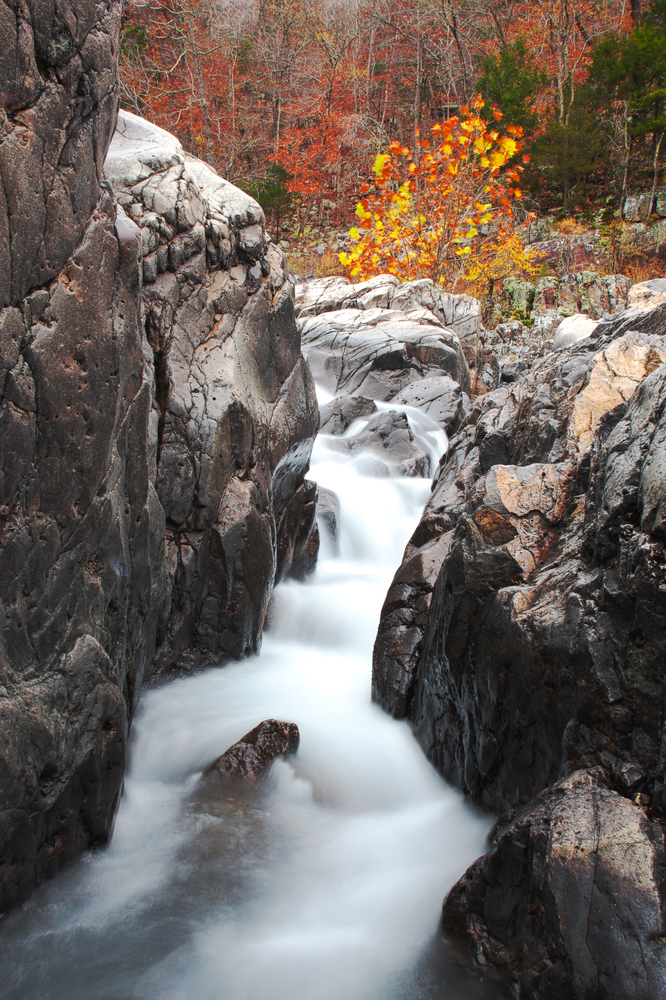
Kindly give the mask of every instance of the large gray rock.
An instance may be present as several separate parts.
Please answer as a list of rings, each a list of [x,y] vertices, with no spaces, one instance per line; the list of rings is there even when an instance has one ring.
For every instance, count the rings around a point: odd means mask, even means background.
[[[157,667],[164,671],[256,652],[273,583],[292,570],[299,576],[312,567],[316,554],[315,488],[303,486],[318,418],[313,381],[303,359],[282,252],[267,241],[262,210],[254,200],[217,176],[208,166],[185,154],[173,136],[135,116],[121,111],[105,169],[120,202],[140,227],[143,249],[145,327],[156,373],[157,493],[167,516],[167,563],[171,592],[170,609],[160,628]]]
[[[476,867],[446,907],[451,927],[470,941],[485,962],[504,969],[520,983],[520,997],[620,997],[636,971],[639,997],[660,997],[666,972],[663,949],[656,938],[664,890],[658,864],[644,848],[661,837],[664,812],[664,661],[666,654],[666,566],[663,556],[666,444],[666,315],[664,307],[633,316],[655,330],[661,321],[661,335],[625,331],[629,313],[601,325],[607,334],[593,351],[583,346],[548,355],[520,379],[477,400],[467,424],[454,436],[435,481],[432,495],[386,597],[374,651],[373,696],[388,712],[411,719],[417,738],[436,767],[474,801],[494,811],[527,807],[527,813]],[[544,818],[531,800],[569,770],[600,768],[610,792],[582,792],[576,783],[556,787],[562,811]],[[576,888],[576,869],[559,868],[560,860],[586,856],[589,871],[595,858],[605,902],[589,884]],[[600,921],[580,942],[574,915],[589,896]],[[598,832],[584,833],[579,850],[574,818],[598,810]],[[544,869],[560,872],[555,898]],[[652,828],[628,798],[651,809]],[[616,949],[612,904],[623,923]]]
[[[665,861],[663,832],[658,824],[649,821],[644,811],[608,788],[601,770],[580,770],[548,789],[497,833],[488,855],[476,862],[450,892],[443,908],[443,926],[450,936],[464,943],[480,965],[500,968],[514,984],[518,998],[598,1000],[660,1000],[666,993],[666,946],[663,935],[661,904],[662,869]]]
[[[666,356],[666,339],[631,333],[596,352],[579,349],[549,355],[519,381],[478,399],[468,423],[453,437],[420,522],[406,550],[383,609],[374,653],[373,697],[390,713],[411,718],[425,750],[447,777],[489,808],[502,809],[509,800],[523,805],[557,775],[563,729],[581,707],[584,662],[586,695],[614,705],[614,695],[598,688],[604,671],[596,672],[603,632],[588,625],[588,615],[606,615],[594,600],[593,613],[587,596],[599,583],[601,569],[590,569],[583,545],[587,501],[590,511],[603,511],[603,501],[587,492],[596,431],[629,403],[636,407]],[[544,661],[549,662],[555,688],[543,706]],[[659,424],[654,411],[662,390],[656,387],[644,419]],[[628,608],[636,598],[638,578],[628,588]],[[627,484],[644,459],[635,459],[637,465],[624,470]],[[577,617],[571,609],[579,604],[588,610]],[[619,603],[613,615],[614,629],[619,628]],[[659,724],[653,719],[649,725],[653,741]],[[636,716],[644,719],[647,705]]]
[[[0,382],[2,386],[0,449],[0,591],[3,611],[0,650],[0,910],[8,909],[83,847],[106,840],[122,781],[129,723],[144,676],[154,654],[158,622],[165,602],[164,513],[154,489],[154,441],[151,435],[152,371],[144,362],[140,305],[140,242],[138,229],[116,206],[109,190],[100,184],[104,155],[114,127],[117,102],[115,57],[120,27],[120,3],[98,7],[76,2],[58,8],[34,3],[21,6],[19,15],[5,6],[1,83],[5,125],[0,143]]]
[[[302,334],[304,353],[317,379],[333,394],[353,394],[388,401],[412,382],[434,376],[448,375],[465,389],[469,389],[469,371],[459,333],[475,343],[480,327],[479,303],[468,296],[449,296],[429,281],[412,282],[401,285],[393,276],[383,275],[364,283],[353,286],[344,278],[319,279],[297,287],[296,307]]]
[[[432,419],[441,424],[448,433],[453,433],[459,428],[470,412],[471,406],[469,398],[460,385],[448,376],[435,376],[413,382],[394,397],[393,402],[416,407],[428,414]]]
[[[282,255],[267,243],[260,207],[197,161],[186,157],[175,139],[139,120],[122,115],[120,136],[107,162],[123,210],[100,177],[116,118],[116,66],[121,4],[93,5],[74,2],[55,8],[34,3],[6,12],[0,83],[5,125],[0,142],[0,425],[0,591],[3,615],[0,654],[0,911],[13,906],[84,847],[106,840],[122,783],[129,724],[144,680],[154,671],[157,645],[160,667],[225,659],[256,649],[271,588],[280,574],[308,572],[316,559],[315,486],[303,481],[318,417],[313,384],[302,357]]]

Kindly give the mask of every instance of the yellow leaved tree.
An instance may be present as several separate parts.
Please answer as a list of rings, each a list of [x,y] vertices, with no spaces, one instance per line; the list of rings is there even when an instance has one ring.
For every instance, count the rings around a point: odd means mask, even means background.
[[[473,281],[487,280],[491,290],[495,280],[517,272],[531,274],[535,268],[513,229],[514,208],[521,195],[519,181],[523,166],[514,162],[521,150],[521,128],[508,127],[502,135],[494,124],[481,117],[482,99],[477,96],[469,107],[462,107],[460,115],[432,128],[432,139],[417,138],[415,152],[395,142],[375,159],[370,184],[366,185],[356,210],[360,223],[349,232],[353,243],[350,252],[338,255],[351,277],[363,280],[380,273],[392,273],[403,281],[427,277],[453,290],[458,279]],[[502,113],[494,112],[496,123]]]

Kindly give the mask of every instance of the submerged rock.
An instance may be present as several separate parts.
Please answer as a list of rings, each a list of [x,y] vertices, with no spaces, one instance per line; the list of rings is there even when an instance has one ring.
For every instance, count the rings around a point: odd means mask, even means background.
[[[320,409],[320,424],[319,433],[323,434],[342,435],[351,425],[357,419],[363,416],[368,416],[377,412],[377,407],[375,401],[358,395],[340,395]]]
[[[203,773],[204,778],[219,780],[246,781],[257,781],[263,777],[272,763],[279,758],[295,754],[298,748],[300,736],[297,724],[270,719],[263,721],[212,763]]]
[[[373,466],[367,463],[367,474],[384,476],[389,474],[388,465],[393,471],[393,475],[426,477],[430,470],[430,459],[422,450],[414,437],[405,413],[391,410],[379,412],[370,418],[364,428],[351,436],[338,438],[331,442],[331,447],[352,452],[372,451],[382,458],[384,471],[378,466],[372,472]]]

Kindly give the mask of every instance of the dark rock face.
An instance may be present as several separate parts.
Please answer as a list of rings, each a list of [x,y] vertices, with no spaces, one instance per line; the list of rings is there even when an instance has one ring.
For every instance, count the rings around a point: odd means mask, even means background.
[[[661,895],[664,860],[664,837],[660,825],[650,822],[640,808],[607,788],[602,771],[582,769],[556,783],[498,832],[488,854],[470,868],[444,901],[443,924],[446,931],[465,942],[479,964],[500,967],[517,986],[517,997],[556,998],[619,1000],[630,997],[645,1000],[658,1000],[666,994],[666,961],[661,909]]]
[[[1,436],[0,571],[3,624],[0,658],[0,770],[2,789],[0,820],[0,909],[9,908],[84,846],[105,841],[123,774],[129,717],[153,652],[166,589],[164,570],[164,513],[155,493],[148,431],[152,398],[152,373],[145,371],[140,318],[139,233],[100,184],[104,155],[114,127],[117,97],[115,59],[120,21],[120,3],[97,7],[77,2],[57,11],[34,4],[4,13],[15,25],[5,32],[2,79],[5,128],[1,143],[0,252],[3,256],[0,281]]]
[[[601,838],[596,849],[600,864],[618,867],[622,851],[628,859],[624,877],[646,886],[627,831],[633,822],[642,839],[659,838],[664,807],[664,692],[666,564],[662,518],[666,481],[663,474],[666,409],[666,311],[651,313],[648,333],[627,332],[627,313],[603,324],[606,337],[592,349],[583,347],[548,355],[520,379],[480,398],[441,463],[430,500],[386,598],[374,651],[373,698],[394,715],[410,718],[422,747],[441,772],[475,801],[495,811],[526,807],[516,865],[516,884],[505,871],[514,833],[502,833],[491,853],[456,890],[447,908],[450,929],[466,937],[493,938],[483,949],[484,961],[509,969],[526,962],[520,997],[657,997],[663,989],[664,955],[654,941],[652,910],[641,901],[615,972],[609,970],[614,944],[599,931],[593,967],[565,942],[569,931],[560,919],[531,838],[544,829],[541,856],[547,860],[560,833],[571,857],[575,835],[530,801],[568,772],[594,768],[605,791],[581,790],[576,782],[556,786],[572,817],[592,796],[597,810],[611,809],[628,819],[609,848]],[[653,942],[645,953],[642,993],[621,992],[642,940]],[[656,860],[648,892],[664,892]],[[632,802],[652,810],[652,826]],[[557,891],[567,900],[566,879]]]
[[[98,200],[105,156],[114,129],[118,98],[116,61],[122,4],[111,0],[96,6],[84,0],[71,0],[61,5],[31,2],[3,5],[2,24],[3,47],[0,56],[0,105],[4,111],[0,155],[0,307],[21,304],[30,291],[44,287],[58,276],[82,239]]]
[[[126,213],[100,178],[116,119],[116,59],[122,5],[73,3],[55,8],[33,3],[5,10],[0,80],[4,125],[0,142],[0,423],[0,597],[3,613],[0,670],[0,911],[10,908],[86,846],[105,842],[123,777],[129,724],[142,684],[157,666],[168,667],[191,651],[190,663],[242,655],[256,648],[273,582],[283,574],[308,572],[316,560],[315,487],[303,481],[318,417],[311,377],[301,356],[290,291],[280,253],[267,245],[260,207],[195,160],[187,169],[178,142],[161,131],[153,144],[125,135],[124,165],[136,173],[122,182],[112,175]],[[140,185],[140,193],[127,195],[122,184]]]
[[[204,772],[204,778],[228,781],[256,781],[263,778],[271,764],[278,758],[295,754],[298,748],[300,736],[297,724],[272,720],[265,720],[248,733],[208,767]]]

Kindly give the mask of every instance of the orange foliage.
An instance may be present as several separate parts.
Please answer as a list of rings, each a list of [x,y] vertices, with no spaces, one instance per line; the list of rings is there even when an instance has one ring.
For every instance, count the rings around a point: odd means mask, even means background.
[[[372,184],[357,206],[358,227],[349,233],[355,244],[349,254],[339,255],[352,277],[366,279],[378,273],[392,273],[404,281],[426,277],[453,287],[457,278],[500,277],[495,271],[500,265],[500,246],[516,257],[514,264],[527,263],[521,244],[510,232],[515,202],[522,197],[519,182],[523,166],[512,162],[520,151],[520,129],[509,127],[503,133],[479,115],[484,102],[476,96],[470,107],[462,107],[461,114],[431,128],[432,139],[419,139],[414,153],[396,141],[374,160]]]

